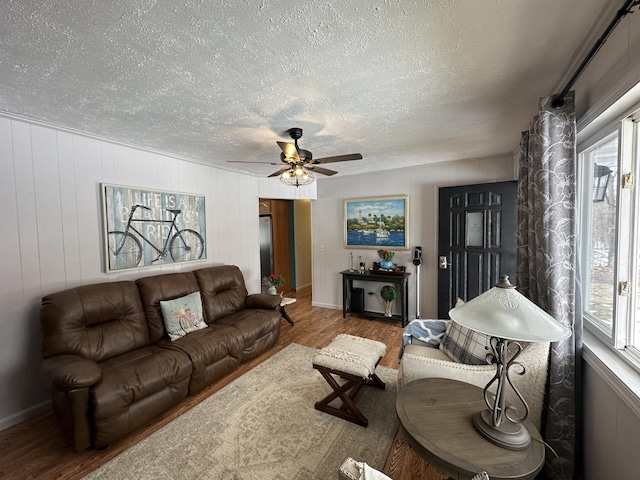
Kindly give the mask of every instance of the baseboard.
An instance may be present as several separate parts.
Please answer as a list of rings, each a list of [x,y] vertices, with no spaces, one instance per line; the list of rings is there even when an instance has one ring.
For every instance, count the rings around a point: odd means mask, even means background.
[[[312,301],[311,305],[315,307],[318,307],[331,309],[338,310],[342,310],[342,306],[340,305],[327,304],[323,303],[315,302]]]
[[[327,304],[323,303],[316,302],[312,302],[311,305],[314,307],[318,307],[331,309],[338,310],[342,310],[342,305]],[[358,315],[366,316],[367,312],[369,312],[379,314],[384,314],[384,310],[373,309],[372,310],[368,310],[365,312],[353,312]]]
[[[0,431],[4,430],[15,425],[30,419],[36,416],[46,412],[52,409],[52,403],[50,399],[46,401],[32,407],[5,418],[0,419]]]

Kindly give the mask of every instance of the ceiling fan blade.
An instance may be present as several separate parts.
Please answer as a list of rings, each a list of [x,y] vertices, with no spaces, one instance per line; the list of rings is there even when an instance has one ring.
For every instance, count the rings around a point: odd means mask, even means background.
[[[301,159],[299,158],[297,149],[295,145],[290,143],[278,141],[277,143],[280,147],[284,153],[285,157],[294,159],[297,163]]]
[[[339,162],[357,160],[359,160],[363,158],[361,154],[357,153],[355,154],[349,154],[336,156],[313,159],[313,164],[319,164]]]
[[[255,164],[274,165],[278,166],[282,164],[280,163],[267,162],[247,161],[235,161],[227,160],[227,163],[246,163]]]
[[[279,176],[283,173],[290,170],[289,168],[284,168],[280,170],[276,172],[275,172],[268,176],[268,178]]]
[[[315,173],[324,174],[322,175],[330,176],[334,175],[338,172],[331,170],[327,169],[313,165],[309,165],[305,168],[307,168]]]

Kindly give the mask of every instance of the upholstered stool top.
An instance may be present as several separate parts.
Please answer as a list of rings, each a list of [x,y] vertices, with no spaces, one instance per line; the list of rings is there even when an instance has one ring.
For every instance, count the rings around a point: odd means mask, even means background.
[[[386,352],[386,345],[381,342],[346,334],[340,334],[333,339],[330,344],[318,351],[313,358],[313,364],[325,367],[331,369],[359,376],[365,379],[370,377],[375,371],[375,368],[380,358],[384,356]]]
[[[391,480],[391,478],[370,466],[364,462],[357,462],[349,456],[343,463],[339,469],[339,474],[338,476],[339,480]]]

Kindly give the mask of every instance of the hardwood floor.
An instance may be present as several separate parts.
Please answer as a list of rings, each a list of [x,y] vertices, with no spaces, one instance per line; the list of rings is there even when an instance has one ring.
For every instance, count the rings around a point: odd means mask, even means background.
[[[288,296],[297,297],[297,302],[286,307],[287,312],[295,323],[294,327],[282,320],[280,337],[276,345],[259,357],[243,365],[237,370],[201,393],[187,399],[148,425],[102,451],[91,449],[81,453],[74,453],[65,441],[53,411],[49,412],[0,432],[0,479],[78,479],[97,468],[180,415],[292,342],[315,348],[324,347],[337,333],[347,333],[381,341],[387,345],[387,353],[379,364],[395,369],[399,368],[397,359],[402,336],[402,329],[399,323],[367,319],[350,315],[343,319],[341,310],[311,307],[311,289],[306,289]],[[395,480],[411,479],[420,480],[441,480],[443,476],[417,456],[399,433],[395,439],[383,472]]]

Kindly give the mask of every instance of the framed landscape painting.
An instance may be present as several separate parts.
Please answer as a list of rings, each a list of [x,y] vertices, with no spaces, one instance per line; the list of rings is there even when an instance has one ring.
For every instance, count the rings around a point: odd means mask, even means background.
[[[375,249],[387,247],[392,247],[396,249],[409,249],[408,241],[409,235],[409,195],[391,196],[350,199],[344,200],[344,239],[346,248],[370,248]]]
[[[101,189],[103,218],[105,257],[105,266],[107,272],[140,267],[206,259],[206,221],[204,196],[183,193],[131,187],[118,185],[102,184]]]

